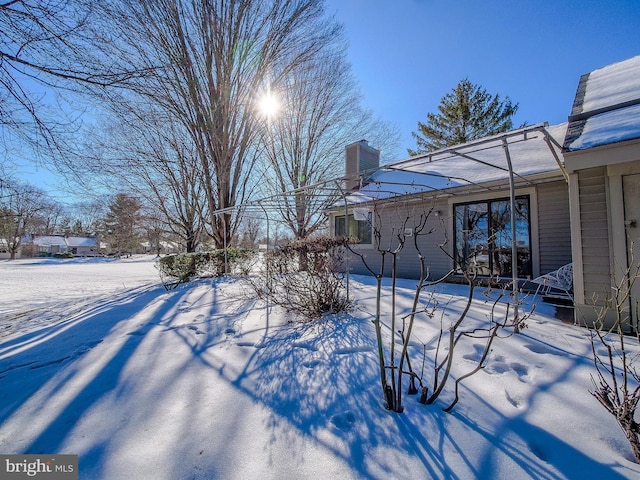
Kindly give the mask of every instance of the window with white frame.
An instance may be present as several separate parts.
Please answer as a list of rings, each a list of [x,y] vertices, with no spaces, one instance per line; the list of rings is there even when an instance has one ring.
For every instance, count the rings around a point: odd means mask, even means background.
[[[467,269],[480,275],[512,277],[512,218],[509,198],[454,204],[454,255],[457,269]],[[516,197],[515,207],[516,237],[518,278],[531,278],[532,271],[531,227],[529,196]]]

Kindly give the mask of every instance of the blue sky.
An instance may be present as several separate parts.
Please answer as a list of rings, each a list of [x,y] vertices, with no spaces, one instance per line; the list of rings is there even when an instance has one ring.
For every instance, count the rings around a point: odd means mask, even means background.
[[[416,146],[410,133],[417,129],[417,122],[425,120],[428,112],[436,112],[441,99],[466,77],[491,93],[507,97],[521,105],[513,123],[517,126],[525,122],[532,124],[546,121],[553,125],[567,120],[580,76],[593,70],[640,54],[640,0],[423,0],[326,0],[326,10],[344,25],[349,44],[348,55],[361,88],[364,104],[381,118],[397,125],[402,137],[400,149],[391,156],[400,159],[407,156],[406,149]],[[67,192],[60,192],[55,178],[44,169],[23,165],[20,171],[21,177],[63,197]]]
[[[490,93],[508,97],[520,105],[514,124],[546,122],[557,124],[567,120],[580,76],[593,70],[640,54],[640,0],[378,0],[326,0],[327,10],[343,23],[350,43],[348,54],[364,97],[364,104],[383,119],[396,123],[402,135],[400,157],[406,156],[406,148],[416,146],[410,133],[417,129],[417,121],[425,121],[427,113],[436,111],[442,97],[453,89],[459,81],[467,77]]]

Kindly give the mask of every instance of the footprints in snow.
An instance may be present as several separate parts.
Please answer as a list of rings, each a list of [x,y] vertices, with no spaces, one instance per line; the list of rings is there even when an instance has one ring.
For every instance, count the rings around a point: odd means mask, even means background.
[[[221,334],[231,341],[235,346],[248,348],[261,349],[267,346],[262,338],[257,341],[253,341],[248,338],[237,328],[234,323],[221,330]],[[198,314],[193,317],[191,324],[182,323],[182,324],[169,326],[162,330],[164,332],[184,329],[192,331],[197,335],[206,335],[209,330],[205,331],[201,330],[203,324],[210,323],[212,319],[203,314]],[[374,352],[374,347],[366,345],[355,345],[335,349],[333,353],[337,355],[345,355]],[[289,344],[295,348],[316,352],[319,349],[307,341],[293,341]],[[182,314],[192,312],[193,304],[185,299],[177,304],[177,313]],[[300,363],[304,368],[313,369],[321,363],[320,359],[315,358],[304,361]],[[151,329],[142,327],[142,328],[128,333],[128,335],[145,335]]]
[[[541,354],[547,354],[559,356],[563,356],[563,354],[556,349],[543,343],[530,343],[523,346],[534,353]]]
[[[306,368],[311,369],[312,369],[321,364],[321,360],[319,359],[311,359],[313,360],[304,361],[301,365]]]
[[[485,366],[484,371],[489,374],[503,374],[512,371],[518,376],[521,381],[524,381],[523,378],[527,377],[529,373],[529,367],[518,362],[508,362],[501,354],[496,356],[491,356]],[[463,355],[463,358],[472,362],[477,363],[482,357],[484,349],[484,345],[474,345],[474,352],[472,353]]]
[[[182,300],[177,306],[177,310],[179,313],[183,313],[188,312],[191,310],[191,303],[186,300]]]
[[[339,355],[351,354],[356,353],[364,353],[371,352],[373,351],[373,347],[367,346],[355,346],[351,347],[339,348],[333,352]]]
[[[22,368],[28,368],[28,370],[36,370],[50,366],[57,365],[77,358],[88,352],[103,341],[101,340],[96,340],[80,345],[71,355],[44,361],[36,361],[28,362],[11,366],[1,371],[0,372],[0,378],[4,378],[8,372]]]
[[[488,373],[501,374],[513,371],[521,380],[529,374],[529,369],[527,366],[517,362],[511,362],[507,363],[503,357],[499,355],[494,358],[485,368]]]
[[[205,334],[205,332],[200,330],[197,326],[193,325],[189,325],[187,328],[190,330],[194,331],[197,335]]]
[[[525,402],[520,398],[517,396],[512,396],[506,389],[504,392],[507,400],[513,407],[517,408],[521,408],[525,406]]]
[[[350,431],[357,420],[353,412],[347,411],[333,415],[330,419],[331,424],[336,428],[343,431]]]

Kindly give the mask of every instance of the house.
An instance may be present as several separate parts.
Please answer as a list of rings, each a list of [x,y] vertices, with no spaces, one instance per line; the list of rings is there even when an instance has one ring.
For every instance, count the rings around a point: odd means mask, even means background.
[[[65,236],[65,240],[67,247],[67,253],[71,253],[75,256],[99,256],[98,240],[94,237],[76,236]]]
[[[376,169],[371,157],[373,150],[364,140],[346,147],[346,186],[352,188],[328,212],[333,234],[355,236],[359,242],[353,249],[360,255],[350,255],[350,271],[363,274],[370,273],[365,264],[376,273],[385,261],[384,275],[390,275],[390,255],[381,256],[376,246],[393,250],[402,239],[406,243],[397,257],[397,276],[416,279],[420,274],[417,248],[426,258],[430,279],[435,280],[462,266],[470,266],[480,275],[495,278],[511,278],[515,266],[519,279],[532,279],[571,263],[571,243],[569,199],[566,173],[563,168],[561,150],[567,127],[567,123],[553,126],[538,124],[503,134],[417,156]],[[511,205],[517,213],[515,224],[511,223]]]
[[[154,245],[149,241],[145,241],[140,243],[141,248],[140,252],[147,254],[174,254],[179,253],[183,250],[177,242],[160,240],[158,245]]]
[[[621,312],[630,319],[630,330],[638,332],[640,322],[640,56],[592,71],[580,78],[571,113],[566,124],[551,126],[540,124],[411,158],[381,167],[371,158],[378,152],[362,140],[346,147],[346,172],[343,199],[328,210],[332,233],[357,237],[356,254],[350,257],[350,269],[357,273],[382,272],[389,275],[390,254],[381,255],[378,250],[393,250],[402,240],[406,244],[396,257],[398,275],[411,278],[420,274],[416,246],[426,258],[431,280],[465,266],[486,277],[498,278],[511,277],[515,268],[520,280],[534,278],[557,270],[572,271],[576,322],[591,326],[609,304],[604,326],[611,326],[616,313],[609,301],[617,291]],[[517,213],[515,222],[511,221],[511,209]]]
[[[30,251],[32,256],[51,256],[65,254],[71,254],[75,256],[97,256],[99,255],[97,238],[84,236],[48,235],[39,235],[35,234],[24,238],[22,242],[24,251]]]
[[[584,75],[580,78],[563,147],[563,154],[569,182],[575,311],[577,321],[592,325],[605,301],[619,286],[624,291],[630,287],[633,301],[627,299],[623,306],[630,314],[633,331],[637,331],[639,318],[640,280],[633,281],[637,277],[640,252],[640,55],[628,60],[607,66]]]
[[[67,244],[63,235],[37,235],[33,234],[27,239],[23,239],[23,246],[26,247],[30,245],[32,250],[32,254],[38,256],[48,256],[52,255],[63,254],[67,252]]]

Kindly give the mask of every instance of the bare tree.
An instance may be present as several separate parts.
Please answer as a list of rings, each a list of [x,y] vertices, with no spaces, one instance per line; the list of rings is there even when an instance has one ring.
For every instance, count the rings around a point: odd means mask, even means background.
[[[51,203],[45,192],[37,187],[24,183],[2,180],[0,184],[0,237],[6,241],[11,260],[15,259],[21,247],[23,237],[29,233],[34,226],[34,221],[39,214],[48,207]]]
[[[244,214],[242,223],[240,227],[239,243],[241,247],[251,249],[255,248],[259,236],[262,230],[262,219],[250,214]]]
[[[194,149],[205,192],[212,235],[217,247],[224,247],[233,238],[239,222],[239,216],[228,208],[240,203],[249,194],[257,152],[255,146],[260,120],[255,111],[256,99],[269,83],[287,75],[292,67],[312,57],[336,30],[323,19],[323,4],[314,0],[229,0],[142,0],[138,2],[105,1],[100,4],[104,22],[108,24],[113,39],[112,56],[120,69],[151,69],[161,66],[153,76],[145,78],[143,82],[130,82],[131,91],[180,124],[189,137]]]
[[[0,2],[0,120],[1,132],[12,132],[7,141],[14,137],[37,147],[44,146],[50,154],[60,149],[59,137],[67,121],[46,112],[50,100],[45,98],[45,90],[56,91],[72,89],[79,84],[92,85],[101,88],[116,85],[143,72],[129,70],[121,71],[108,61],[108,51],[92,40],[89,27],[96,0],[21,0]]]
[[[64,219],[64,209],[63,205],[52,200],[44,198],[41,203],[41,207],[31,220],[30,233],[49,235],[57,233],[60,226]]]
[[[392,151],[398,144],[398,135],[390,126],[373,118],[372,113],[361,108],[361,99],[345,55],[343,35],[336,35],[333,42],[327,44],[323,51],[304,64],[299,64],[280,84],[273,87],[281,107],[271,120],[270,127],[264,134],[265,154],[268,159],[268,167],[265,172],[266,195],[282,195],[276,206],[278,212],[296,239],[305,238],[318,230],[327,219],[321,213],[336,200],[335,192],[329,190],[323,181],[337,178],[344,173],[344,146],[366,137],[379,148]]]
[[[113,119],[100,124],[104,127],[88,133],[89,142],[84,150],[83,163],[90,177],[87,181],[107,189],[115,183],[145,200],[147,204],[154,207],[156,220],[164,222],[163,229],[177,236],[189,252],[194,252],[201,241],[204,233],[207,211],[205,189],[196,152],[190,138],[181,125],[162,115],[162,112],[139,105],[135,108],[115,101],[109,107]]]
[[[66,209],[68,217],[75,231],[84,235],[97,235],[101,227],[101,222],[105,217],[107,209],[106,201],[99,199],[75,203]]]
[[[163,244],[167,235],[166,222],[162,213],[157,211],[152,208],[146,208],[143,212],[141,224],[148,244],[148,253],[154,253],[159,257],[163,249]]]

